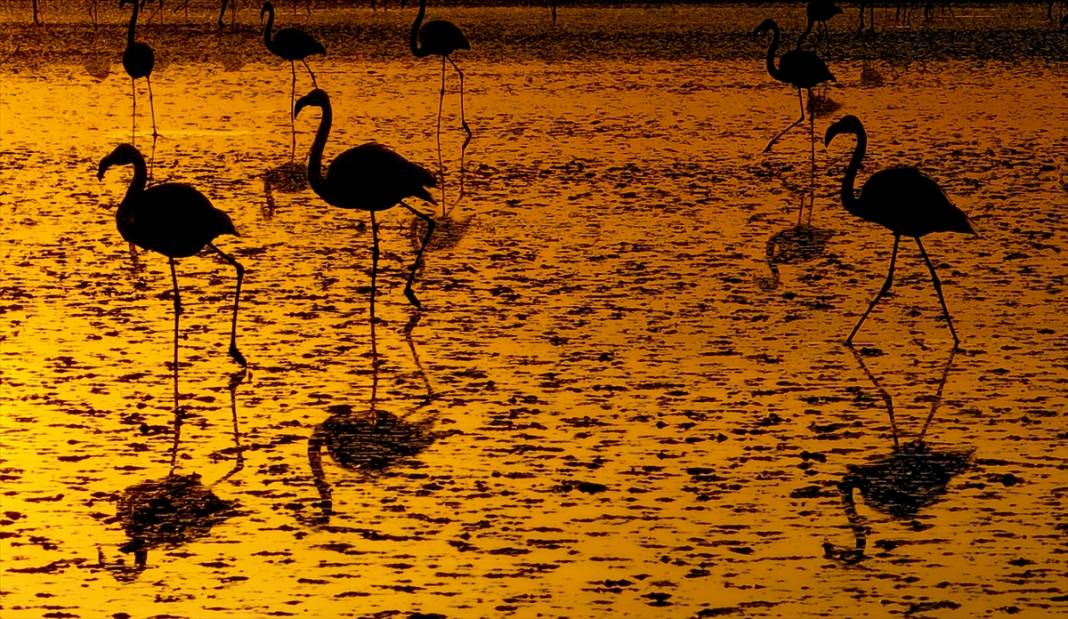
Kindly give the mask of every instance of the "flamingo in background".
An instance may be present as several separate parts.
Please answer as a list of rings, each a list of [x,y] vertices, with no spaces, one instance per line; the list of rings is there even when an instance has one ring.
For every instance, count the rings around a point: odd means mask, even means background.
[[[236,331],[240,291],[245,268],[231,256],[221,251],[212,241],[220,235],[237,233],[229,216],[213,206],[203,194],[188,184],[174,183],[158,184],[146,189],[147,171],[144,157],[133,145],[121,144],[100,162],[97,175],[100,180],[109,168],[116,165],[133,165],[134,176],[116,214],[117,227],[123,238],[133,245],[168,256],[174,293],[174,363],[177,368],[179,316],[182,312],[174,259],[193,256],[201,252],[206,245],[235,269],[237,274],[229,354],[242,368],[248,364],[236,345]],[[175,373],[175,391],[177,394],[177,373]]]
[[[265,47],[273,54],[290,62],[292,75],[290,112],[291,116],[291,159],[295,158],[295,122],[294,105],[296,80],[295,61],[300,60],[307,70],[313,82],[313,86],[317,88],[317,83],[315,77],[306,60],[307,56],[320,54],[325,56],[326,50],[317,40],[301,30],[289,27],[278,30],[272,38],[272,31],[274,23],[275,11],[272,3],[268,1],[262,5],[260,16],[261,23],[266,13],[267,17],[263,34]]]
[[[464,153],[472,137],[472,132],[465,119],[464,112],[464,75],[450,55],[457,50],[469,50],[471,46],[462,32],[453,22],[439,20],[432,20],[423,24],[426,8],[426,0],[420,0],[418,12],[412,26],[410,37],[410,47],[413,55],[420,58],[432,55],[440,56],[442,60],[440,93],[436,135],[437,139],[437,149],[442,195],[442,215],[446,214],[444,171],[441,149],[441,122],[445,85],[446,61],[452,64],[459,78],[460,86],[460,100],[461,124],[467,135],[461,149],[461,175],[463,168],[463,159]],[[461,179],[461,197],[463,192]]]
[[[433,198],[425,188],[435,186],[434,176],[422,167],[409,161],[386,147],[375,143],[367,143],[345,151],[332,161],[324,178],[322,171],[322,156],[332,122],[332,109],[328,93],[317,88],[296,102],[294,117],[305,107],[319,107],[323,114],[310,152],[307,171],[309,183],[317,195],[330,205],[342,208],[363,210],[370,213],[373,238],[370,313],[372,326],[374,322],[377,269],[379,254],[378,228],[374,214],[399,204],[427,223],[427,230],[406,282],[404,293],[411,305],[422,307],[412,289],[413,280],[435,227],[434,219],[403,202],[405,198],[416,197],[434,204]]]
[[[781,36],[779,28],[774,20],[766,18],[754,31],[754,35],[759,35],[771,29],[773,37],[767,52],[766,61],[767,72],[775,79],[792,86],[797,89],[800,109],[800,117],[772,138],[764,148],[764,152],[768,152],[780,137],[805,120],[805,107],[800,90],[804,89],[808,92],[809,106],[811,164],[810,173],[810,186],[814,188],[815,164],[814,129],[814,114],[812,108],[812,87],[827,81],[835,81],[835,77],[829,70],[826,65],[815,53],[798,49],[788,51],[780,58],[778,67],[775,66],[775,53],[779,45]],[[804,207],[803,202],[799,214],[799,222]],[[812,203],[810,199],[810,219],[812,211]]]
[[[835,4],[833,0],[810,0],[806,6],[807,23],[806,28],[798,39],[797,48],[801,47],[804,40],[812,31],[815,25],[819,24],[820,28],[817,31],[816,42],[814,47],[818,49],[820,38],[822,34],[824,40],[829,42],[829,29],[827,25],[827,21],[837,15],[843,13],[842,9]]]
[[[127,45],[122,56],[122,62],[125,70],[130,77],[133,97],[133,129],[136,133],[136,79],[145,77],[148,87],[153,127],[153,139],[158,138],[150,76],[154,65],[154,52],[151,46],[143,42],[135,41],[135,35],[137,20],[141,3],[136,0],[120,0],[119,4],[120,10],[127,4],[132,4],[132,12],[128,27],[127,38]]]
[[[894,233],[894,244],[887,277],[883,285],[846,340],[846,345],[852,345],[852,340],[867,317],[877,303],[891,288],[896,257],[901,236],[914,237],[928,268],[956,347],[959,340],[943,295],[940,281],[921,241],[922,236],[935,232],[956,232],[977,235],[965,214],[951,203],[939,185],[914,167],[893,167],[876,172],[865,183],[858,198],[854,192],[854,180],[866,152],[867,136],[861,121],[854,115],[844,117],[829,127],[825,135],[825,145],[829,145],[835,136],[844,133],[856,135],[857,142],[841,186],[841,201],[848,212],[867,221],[881,225]]]
[[[233,28],[236,23],[236,0],[222,0],[221,3],[220,10],[217,21],[217,27],[221,30],[224,26],[223,17],[227,7],[229,5],[231,12],[231,27]]]

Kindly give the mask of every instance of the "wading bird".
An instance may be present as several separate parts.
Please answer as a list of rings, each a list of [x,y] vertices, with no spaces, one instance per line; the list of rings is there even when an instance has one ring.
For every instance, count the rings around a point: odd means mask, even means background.
[[[426,0],[420,0],[418,12],[412,26],[410,37],[410,47],[413,54],[420,58],[433,55],[442,57],[441,74],[441,83],[436,133],[439,174],[442,184],[442,215],[446,214],[444,171],[441,149],[441,123],[445,85],[446,61],[452,64],[459,78],[460,88],[460,100],[461,124],[467,135],[461,150],[461,170],[463,165],[463,156],[472,136],[471,130],[466,122],[464,112],[464,74],[450,56],[455,50],[470,50],[470,44],[460,29],[450,21],[432,20],[423,24],[426,8]]]
[[[174,292],[174,363],[177,368],[179,316],[182,312],[174,259],[197,255],[206,245],[235,269],[237,275],[229,352],[230,356],[241,366],[246,366],[247,362],[236,346],[236,331],[240,293],[245,268],[231,256],[221,251],[212,241],[220,235],[237,233],[229,216],[213,206],[203,194],[188,184],[165,183],[146,188],[147,172],[144,157],[133,145],[121,144],[100,162],[97,175],[101,180],[108,168],[117,165],[132,165],[134,169],[133,179],[116,213],[117,227],[123,238],[133,245],[168,256]]]
[[[787,51],[779,60],[779,67],[775,66],[775,54],[779,45],[781,36],[779,28],[774,20],[766,18],[754,31],[755,36],[771,30],[774,35],[766,55],[766,65],[769,75],[779,81],[790,85],[797,89],[800,109],[800,117],[772,138],[764,148],[764,152],[768,152],[780,137],[805,120],[805,107],[801,92],[802,88],[808,92],[810,125],[810,148],[811,154],[810,185],[814,187],[815,165],[814,126],[814,116],[812,108],[812,87],[827,81],[835,81],[835,77],[829,70],[824,62],[814,53],[798,49]]]
[[[136,134],[136,79],[145,77],[148,87],[153,128],[153,138],[160,136],[157,131],[150,77],[154,64],[154,52],[151,46],[143,42],[135,41],[135,35],[137,20],[141,3],[136,0],[120,0],[119,4],[120,10],[127,4],[132,4],[132,12],[128,27],[127,38],[127,45],[122,56],[122,62],[125,70],[130,77],[133,99],[133,129]]]
[[[325,91],[316,88],[296,102],[294,117],[305,107],[320,107],[322,116],[310,153],[307,170],[308,181],[314,192],[330,205],[342,208],[363,210],[370,213],[373,240],[370,306],[370,318],[374,321],[377,268],[379,253],[378,228],[374,214],[399,204],[427,223],[427,230],[406,282],[404,293],[413,306],[421,306],[412,289],[413,280],[435,227],[434,219],[403,202],[405,198],[416,197],[434,204],[433,198],[424,187],[435,187],[435,180],[432,174],[382,145],[369,143],[347,150],[335,158],[329,166],[325,178],[322,173],[322,156],[332,121],[332,110],[329,97]]]
[[[922,244],[921,237],[932,232],[955,232],[976,234],[966,215],[951,203],[939,185],[914,167],[893,167],[876,172],[865,183],[858,198],[854,192],[854,182],[866,150],[867,138],[863,125],[857,117],[850,115],[841,119],[829,127],[825,135],[825,146],[836,136],[843,133],[856,135],[857,143],[841,185],[841,200],[846,210],[857,217],[884,227],[894,233],[894,245],[885,282],[846,340],[846,345],[852,345],[852,340],[875,305],[891,288],[896,257],[901,236],[914,237],[930,273],[956,347],[959,342],[935,269]]]
[[[317,83],[315,77],[306,60],[309,55],[326,54],[325,48],[315,39],[301,30],[294,28],[283,28],[272,35],[275,13],[272,3],[268,1],[262,5],[260,16],[261,23],[266,13],[267,17],[263,34],[265,47],[273,54],[291,62],[292,77],[291,88],[291,102],[289,107],[291,114],[291,158],[295,157],[295,122],[294,109],[296,78],[295,61],[299,60],[304,64],[313,82],[313,86],[317,89]]]
[[[836,15],[843,13],[842,9],[835,4],[832,0],[811,0],[806,4],[807,23],[806,28],[800,36],[796,47],[800,48],[804,40],[812,31],[815,25],[819,25],[817,32],[814,48],[818,48],[821,35],[825,41],[829,41],[829,29],[827,25],[827,21]]]

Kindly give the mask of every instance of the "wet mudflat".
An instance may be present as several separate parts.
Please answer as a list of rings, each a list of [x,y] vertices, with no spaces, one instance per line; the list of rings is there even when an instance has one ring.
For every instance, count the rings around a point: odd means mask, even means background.
[[[230,215],[241,235],[218,240],[247,267],[238,340],[251,365],[243,375],[226,355],[233,270],[208,254],[178,263],[183,302],[178,435],[171,395],[172,308],[167,260],[147,253],[134,262],[113,223],[130,171],[95,178],[98,160],[130,137],[130,84],[120,65],[122,28],[90,29],[69,15],[39,32],[12,24],[0,50],[3,232],[0,546],[3,617],[178,616],[587,616],[1056,616],[1068,612],[1064,562],[1068,329],[1066,318],[1068,38],[1047,29],[1041,7],[973,9],[869,37],[837,35],[826,58],[838,80],[825,94],[839,108],[815,121],[817,135],[844,113],[864,119],[870,147],[860,178],[894,163],[920,165],[969,215],[982,236],[936,235],[924,242],[940,272],[963,346],[956,354],[915,244],[903,243],[895,287],[858,336],[857,356],[840,343],[883,280],[892,242],[889,232],[848,216],[837,199],[852,140],[820,145],[812,234],[793,229],[808,186],[808,132],[798,128],[765,155],[765,141],[797,115],[796,96],[763,70],[765,44],[747,35],[771,8],[563,9],[555,31],[543,9],[442,9],[431,14],[461,23],[476,48],[458,59],[466,73],[467,115],[475,134],[467,153],[464,197],[456,203],[461,129],[451,75],[444,140],[450,211],[416,281],[424,311],[409,307],[400,291],[417,245],[410,214],[395,208],[382,216],[377,372],[372,370],[368,304],[371,234],[366,214],[328,208],[308,188],[288,188],[277,168],[289,162],[289,67],[262,51],[250,10],[238,14],[246,27],[219,35],[205,24],[146,25],[138,37],[157,47],[155,181],[190,181]],[[372,138],[434,170],[438,64],[407,57],[403,42],[411,12],[317,11],[310,16],[279,13],[317,34],[332,53],[312,63],[335,108],[325,159]],[[297,118],[298,163],[306,153],[319,117],[310,109]],[[144,84],[139,86],[137,145],[149,154],[151,138]],[[298,96],[311,88],[307,75],[298,73]]]

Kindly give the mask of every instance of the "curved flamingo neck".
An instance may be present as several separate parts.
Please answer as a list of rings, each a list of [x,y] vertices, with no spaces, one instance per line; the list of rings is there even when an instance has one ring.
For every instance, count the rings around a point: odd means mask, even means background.
[[[307,172],[309,183],[314,191],[325,200],[329,202],[327,183],[322,174],[322,156],[332,123],[332,111],[328,100],[321,107],[321,121],[312,145],[309,157]]]
[[[780,43],[780,31],[777,25],[772,25],[773,38],[767,52],[766,63],[768,73],[777,80],[784,81],[781,71],[775,65],[775,54]]]
[[[133,0],[132,5],[132,14],[128,25],[127,42],[127,48],[133,47],[135,40],[135,32],[137,19],[139,11],[139,0]]]
[[[143,156],[139,152],[132,162],[134,170],[134,174],[123,200],[120,204],[116,212],[116,220],[121,232],[125,229],[128,218],[127,216],[137,196],[141,194],[145,191],[147,180],[147,167]]]
[[[412,26],[410,38],[410,45],[412,53],[417,57],[424,57],[430,54],[428,51],[419,47],[418,35],[425,15],[426,7],[426,0],[420,0],[418,12]]]
[[[267,48],[273,52],[274,45],[271,37],[274,23],[275,15],[273,5],[267,8],[267,20],[265,24],[263,36],[264,38],[264,43]],[[223,6],[225,8],[225,2]]]
[[[854,188],[856,176],[865,155],[867,139],[865,130],[861,127],[854,132],[856,136],[857,142],[850,162],[842,181],[841,194],[841,199],[844,207],[851,213],[856,214],[859,210],[860,205],[858,200],[855,195]]]

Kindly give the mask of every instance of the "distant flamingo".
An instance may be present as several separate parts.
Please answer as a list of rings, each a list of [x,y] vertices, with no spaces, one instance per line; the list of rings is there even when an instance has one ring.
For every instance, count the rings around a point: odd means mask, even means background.
[[[272,35],[275,13],[272,3],[268,1],[262,5],[260,16],[261,23],[265,13],[267,18],[264,28],[264,44],[271,53],[284,59],[290,61],[292,74],[290,111],[291,115],[291,158],[295,156],[295,140],[294,107],[296,80],[295,61],[301,61],[309,73],[313,82],[313,86],[317,87],[315,76],[306,61],[307,56],[319,54],[327,54],[325,48],[315,39],[301,30],[294,28],[283,28]]]
[[[229,5],[231,12],[231,27],[233,28],[236,22],[236,0],[222,0],[221,3],[220,10],[217,21],[217,27],[221,30],[224,26],[223,17],[227,7]]]
[[[181,306],[174,259],[197,255],[206,245],[235,269],[237,274],[229,354],[240,366],[246,366],[247,362],[236,346],[236,332],[239,299],[244,269],[233,257],[221,251],[211,242],[219,235],[237,233],[229,216],[221,210],[216,209],[204,195],[188,184],[166,183],[155,185],[146,189],[147,173],[144,157],[133,145],[122,144],[100,162],[97,175],[101,180],[107,169],[115,165],[132,165],[135,169],[133,179],[116,213],[117,227],[123,238],[133,245],[168,256],[174,290],[174,364],[178,363],[178,331]],[[177,393],[177,373],[174,389]]]
[[[375,287],[379,254],[378,227],[375,220],[375,213],[399,204],[427,223],[427,230],[406,282],[404,294],[413,306],[421,306],[412,289],[413,280],[435,227],[434,219],[403,202],[406,197],[417,197],[433,204],[433,198],[425,188],[435,186],[434,176],[422,167],[407,160],[384,146],[374,143],[367,143],[348,150],[336,157],[329,167],[325,179],[322,173],[322,156],[332,121],[332,110],[329,97],[325,91],[317,88],[297,101],[294,116],[307,106],[319,107],[323,114],[310,152],[307,171],[310,186],[324,201],[336,207],[361,210],[370,212],[373,239],[370,314],[373,324],[375,313]]]
[[[460,83],[460,100],[461,124],[467,135],[461,150],[461,167],[462,169],[463,154],[472,137],[472,132],[465,120],[463,91],[464,85],[464,74],[452,59],[451,54],[457,50],[470,50],[470,44],[460,29],[450,21],[432,20],[423,24],[426,8],[426,0],[420,0],[418,12],[412,26],[410,37],[410,47],[413,54],[420,58],[433,55],[442,57],[441,84],[437,122],[437,146],[439,173],[442,183],[442,215],[446,214],[444,171],[441,149],[441,122],[445,85],[446,61],[452,64],[458,75]]]
[[[858,33],[863,32],[864,28],[864,13],[865,5],[868,5],[870,19],[869,20],[869,30],[873,32],[875,31],[874,8],[875,0],[859,0],[858,4],[859,6],[859,22]]]
[[[133,122],[134,132],[136,132],[136,79],[144,77],[148,85],[153,128],[153,139],[158,138],[150,76],[154,65],[154,52],[151,46],[143,42],[135,41],[135,35],[137,19],[141,3],[136,0],[120,0],[119,4],[120,10],[127,4],[132,4],[132,12],[128,27],[127,40],[127,45],[123,53],[122,62],[127,73],[131,78],[131,83],[133,99]]]
[[[812,32],[814,25],[819,24],[820,28],[817,32],[815,47],[818,48],[820,37],[823,36],[825,41],[829,41],[829,30],[827,25],[827,21],[836,15],[843,13],[842,9],[835,4],[833,0],[809,0],[806,6],[807,23],[806,28],[800,36],[796,47],[800,48],[806,37]]]
[[[865,154],[867,139],[863,125],[857,117],[850,115],[841,119],[828,128],[825,137],[825,146],[836,136],[845,132],[857,136],[857,143],[842,183],[841,198],[844,207],[853,215],[885,227],[894,234],[894,245],[886,281],[845,341],[850,346],[854,336],[877,303],[891,288],[897,251],[901,235],[914,237],[930,273],[956,347],[959,343],[942,291],[940,281],[920,239],[924,235],[935,232],[955,232],[976,234],[966,215],[951,203],[939,185],[914,167],[897,167],[885,169],[875,173],[865,183],[858,198],[854,193],[854,180]]]
[[[775,64],[775,54],[780,42],[780,29],[773,19],[765,19],[754,31],[754,35],[761,34],[769,30],[774,34],[767,52],[766,61],[767,72],[775,79],[792,86],[797,89],[801,114],[799,118],[772,138],[764,148],[764,152],[768,152],[780,137],[805,120],[805,108],[801,93],[801,89],[807,89],[810,109],[810,146],[811,156],[810,183],[814,188],[815,164],[814,131],[814,116],[812,108],[812,88],[820,83],[836,80],[825,64],[815,53],[798,49],[788,51],[780,57],[778,68]]]

